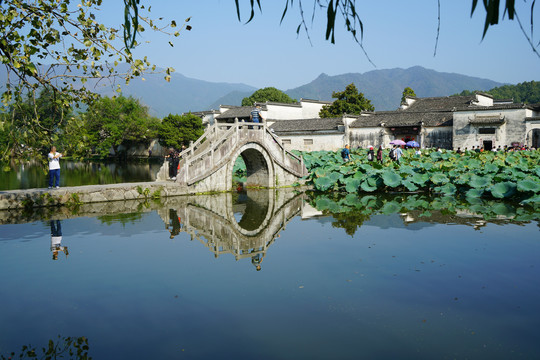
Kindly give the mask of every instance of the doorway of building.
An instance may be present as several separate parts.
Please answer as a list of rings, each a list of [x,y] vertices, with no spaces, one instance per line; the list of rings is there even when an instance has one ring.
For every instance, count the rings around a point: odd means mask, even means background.
[[[483,140],[483,145],[484,151],[491,151],[493,147],[493,141],[489,140],[485,140],[484,142]]]

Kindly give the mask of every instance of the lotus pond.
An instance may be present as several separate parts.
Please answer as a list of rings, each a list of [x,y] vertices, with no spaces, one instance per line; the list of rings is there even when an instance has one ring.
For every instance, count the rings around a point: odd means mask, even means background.
[[[351,161],[344,163],[338,152],[321,151],[301,153],[310,174],[306,178],[308,184],[312,184],[318,191],[339,191],[348,193],[413,192],[421,191],[449,196],[461,196],[465,198],[480,198],[497,199],[510,198],[526,203],[540,203],[540,151],[490,152],[458,154],[452,151],[442,151],[424,150],[421,156],[414,155],[414,150],[405,150],[400,162],[389,161],[387,149],[382,163],[367,161],[366,150],[352,150]]]
[[[32,358],[33,350],[40,359],[63,352],[64,358],[123,359],[359,359],[540,359],[540,347],[536,336],[540,321],[538,306],[540,302],[540,210],[535,202],[524,203],[491,197],[431,196],[427,191],[419,194],[329,193],[251,190],[247,192],[161,199],[157,201],[86,204],[76,208],[44,208],[34,212],[0,212],[0,357]]]

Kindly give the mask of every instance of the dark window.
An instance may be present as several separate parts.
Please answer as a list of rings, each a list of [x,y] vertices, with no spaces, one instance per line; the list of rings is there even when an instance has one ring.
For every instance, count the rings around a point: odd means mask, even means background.
[[[496,128],[479,128],[479,134],[495,134],[496,130]]]

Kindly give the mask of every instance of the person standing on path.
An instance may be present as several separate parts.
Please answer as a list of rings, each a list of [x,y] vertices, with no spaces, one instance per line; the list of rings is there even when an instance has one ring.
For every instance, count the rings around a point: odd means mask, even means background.
[[[48,188],[50,189],[54,186],[59,189],[60,175],[60,165],[59,160],[62,156],[62,154],[57,152],[55,146],[52,146],[49,155],[48,153],[49,169],[49,184]]]

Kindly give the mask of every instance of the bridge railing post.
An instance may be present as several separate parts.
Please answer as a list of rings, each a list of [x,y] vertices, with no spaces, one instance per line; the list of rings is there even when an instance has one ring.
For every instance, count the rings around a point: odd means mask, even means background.
[[[237,116],[234,121],[235,130],[235,134],[236,140],[235,138],[235,143],[238,143],[239,139],[239,122]]]

